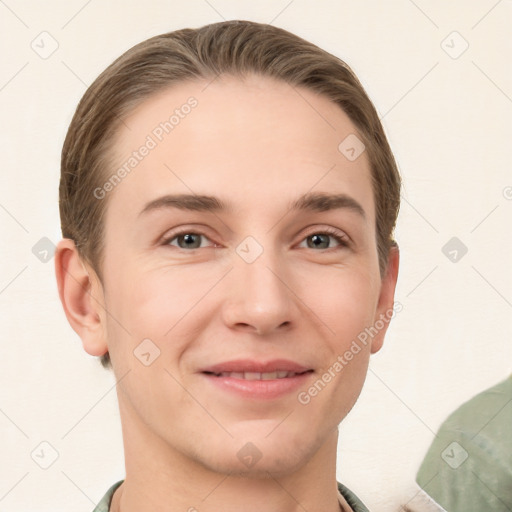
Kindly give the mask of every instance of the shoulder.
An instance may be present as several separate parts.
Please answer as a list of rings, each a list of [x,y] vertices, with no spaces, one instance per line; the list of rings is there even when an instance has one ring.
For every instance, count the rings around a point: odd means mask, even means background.
[[[94,512],[108,512],[110,507],[111,500],[115,491],[125,480],[120,480],[111,486],[102,498],[98,503],[93,511]]]
[[[343,496],[354,512],[369,512],[369,510],[359,498],[349,489],[345,486],[339,482],[337,482],[338,490],[342,496]]]
[[[477,443],[480,436],[486,436],[485,445],[492,441],[500,443],[503,438],[501,434],[508,429],[512,416],[512,374],[507,379],[467,400],[448,416],[441,425],[436,435],[434,444],[444,443],[449,440],[461,442],[469,440]]]
[[[459,430],[463,427],[467,427],[470,430],[474,430],[478,431],[486,425],[490,418],[494,418],[512,399],[512,375],[508,378],[494,386],[478,394],[464,403],[459,407],[446,419],[441,428],[445,430]]]

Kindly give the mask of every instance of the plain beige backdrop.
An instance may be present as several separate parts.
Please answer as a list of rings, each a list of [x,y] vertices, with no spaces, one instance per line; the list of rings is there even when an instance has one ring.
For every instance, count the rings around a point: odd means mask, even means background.
[[[59,240],[58,193],[60,150],[72,114],[87,86],[115,58],[135,44],[158,33],[235,18],[266,22],[288,29],[346,60],[358,75],[381,116],[404,178],[403,201],[396,235],[401,249],[401,267],[396,298],[404,308],[393,320],[383,350],[372,357],[368,378],[360,399],[340,428],[338,479],[355,491],[373,511],[391,512],[414,497],[414,475],[439,425],[451,410],[471,396],[505,378],[512,370],[512,122],[512,37],[512,1],[340,0],[269,0],[257,2],[228,0],[66,1],[0,0],[0,111],[2,115],[0,145],[0,303],[2,350],[0,361],[0,509],[44,512],[91,511],[110,485],[124,477],[123,452],[114,377],[82,349],[80,340],[68,325],[58,300],[53,268],[52,247]]]

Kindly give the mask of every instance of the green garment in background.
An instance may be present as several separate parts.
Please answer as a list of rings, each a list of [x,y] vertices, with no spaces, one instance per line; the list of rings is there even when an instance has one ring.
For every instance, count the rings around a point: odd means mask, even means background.
[[[512,375],[504,381],[472,398],[461,406],[445,420],[427,453],[416,477],[417,483],[437,502],[449,512],[512,512]]]
[[[344,486],[340,483],[338,483],[338,490],[343,496],[351,507],[354,512],[369,512],[365,505],[361,502],[357,496]],[[107,492],[103,497],[96,507],[93,512],[108,512],[113,495],[116,489],[122,484],[124,480],[121,480],[114,484]]]

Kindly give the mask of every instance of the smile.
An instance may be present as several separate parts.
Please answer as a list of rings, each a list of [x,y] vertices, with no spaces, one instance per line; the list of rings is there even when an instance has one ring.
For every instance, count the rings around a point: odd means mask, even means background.
[[[314,371],[291,361],[270,361],[265,363],[252,360],[238,360],[215,365],[200,372],[211,384],[232,395],[234,394],[244,398],[263,399],[275,399],[285,396],[299,388]]]

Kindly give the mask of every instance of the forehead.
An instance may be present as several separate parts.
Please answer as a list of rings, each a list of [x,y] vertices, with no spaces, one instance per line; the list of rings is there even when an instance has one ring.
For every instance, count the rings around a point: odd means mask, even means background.
[[[342,141],[357,134],[357,130],[346,114],[328,98],[303,88],[297,88],[270,78],[251,75],[243,79],[223,76],[212,81],[199,81],[180,83],[156,94],[143,102],[126,118],[115,139],[113,160],[117,163],[110,175],[123,167],[122,179],[112,192],[110,211],[113,207],[129,217],[140,211],[147,202],[167,193],[217,195],[240,213],[265,204],[269,207],[264,213],[271,214],[271,205],[287,204],[306,192],[338,192],[350,195],[363,205],[369,220],[374,218],[373,196],[368,162],[365,151],[356,160],[350,160],[338,149]]]

